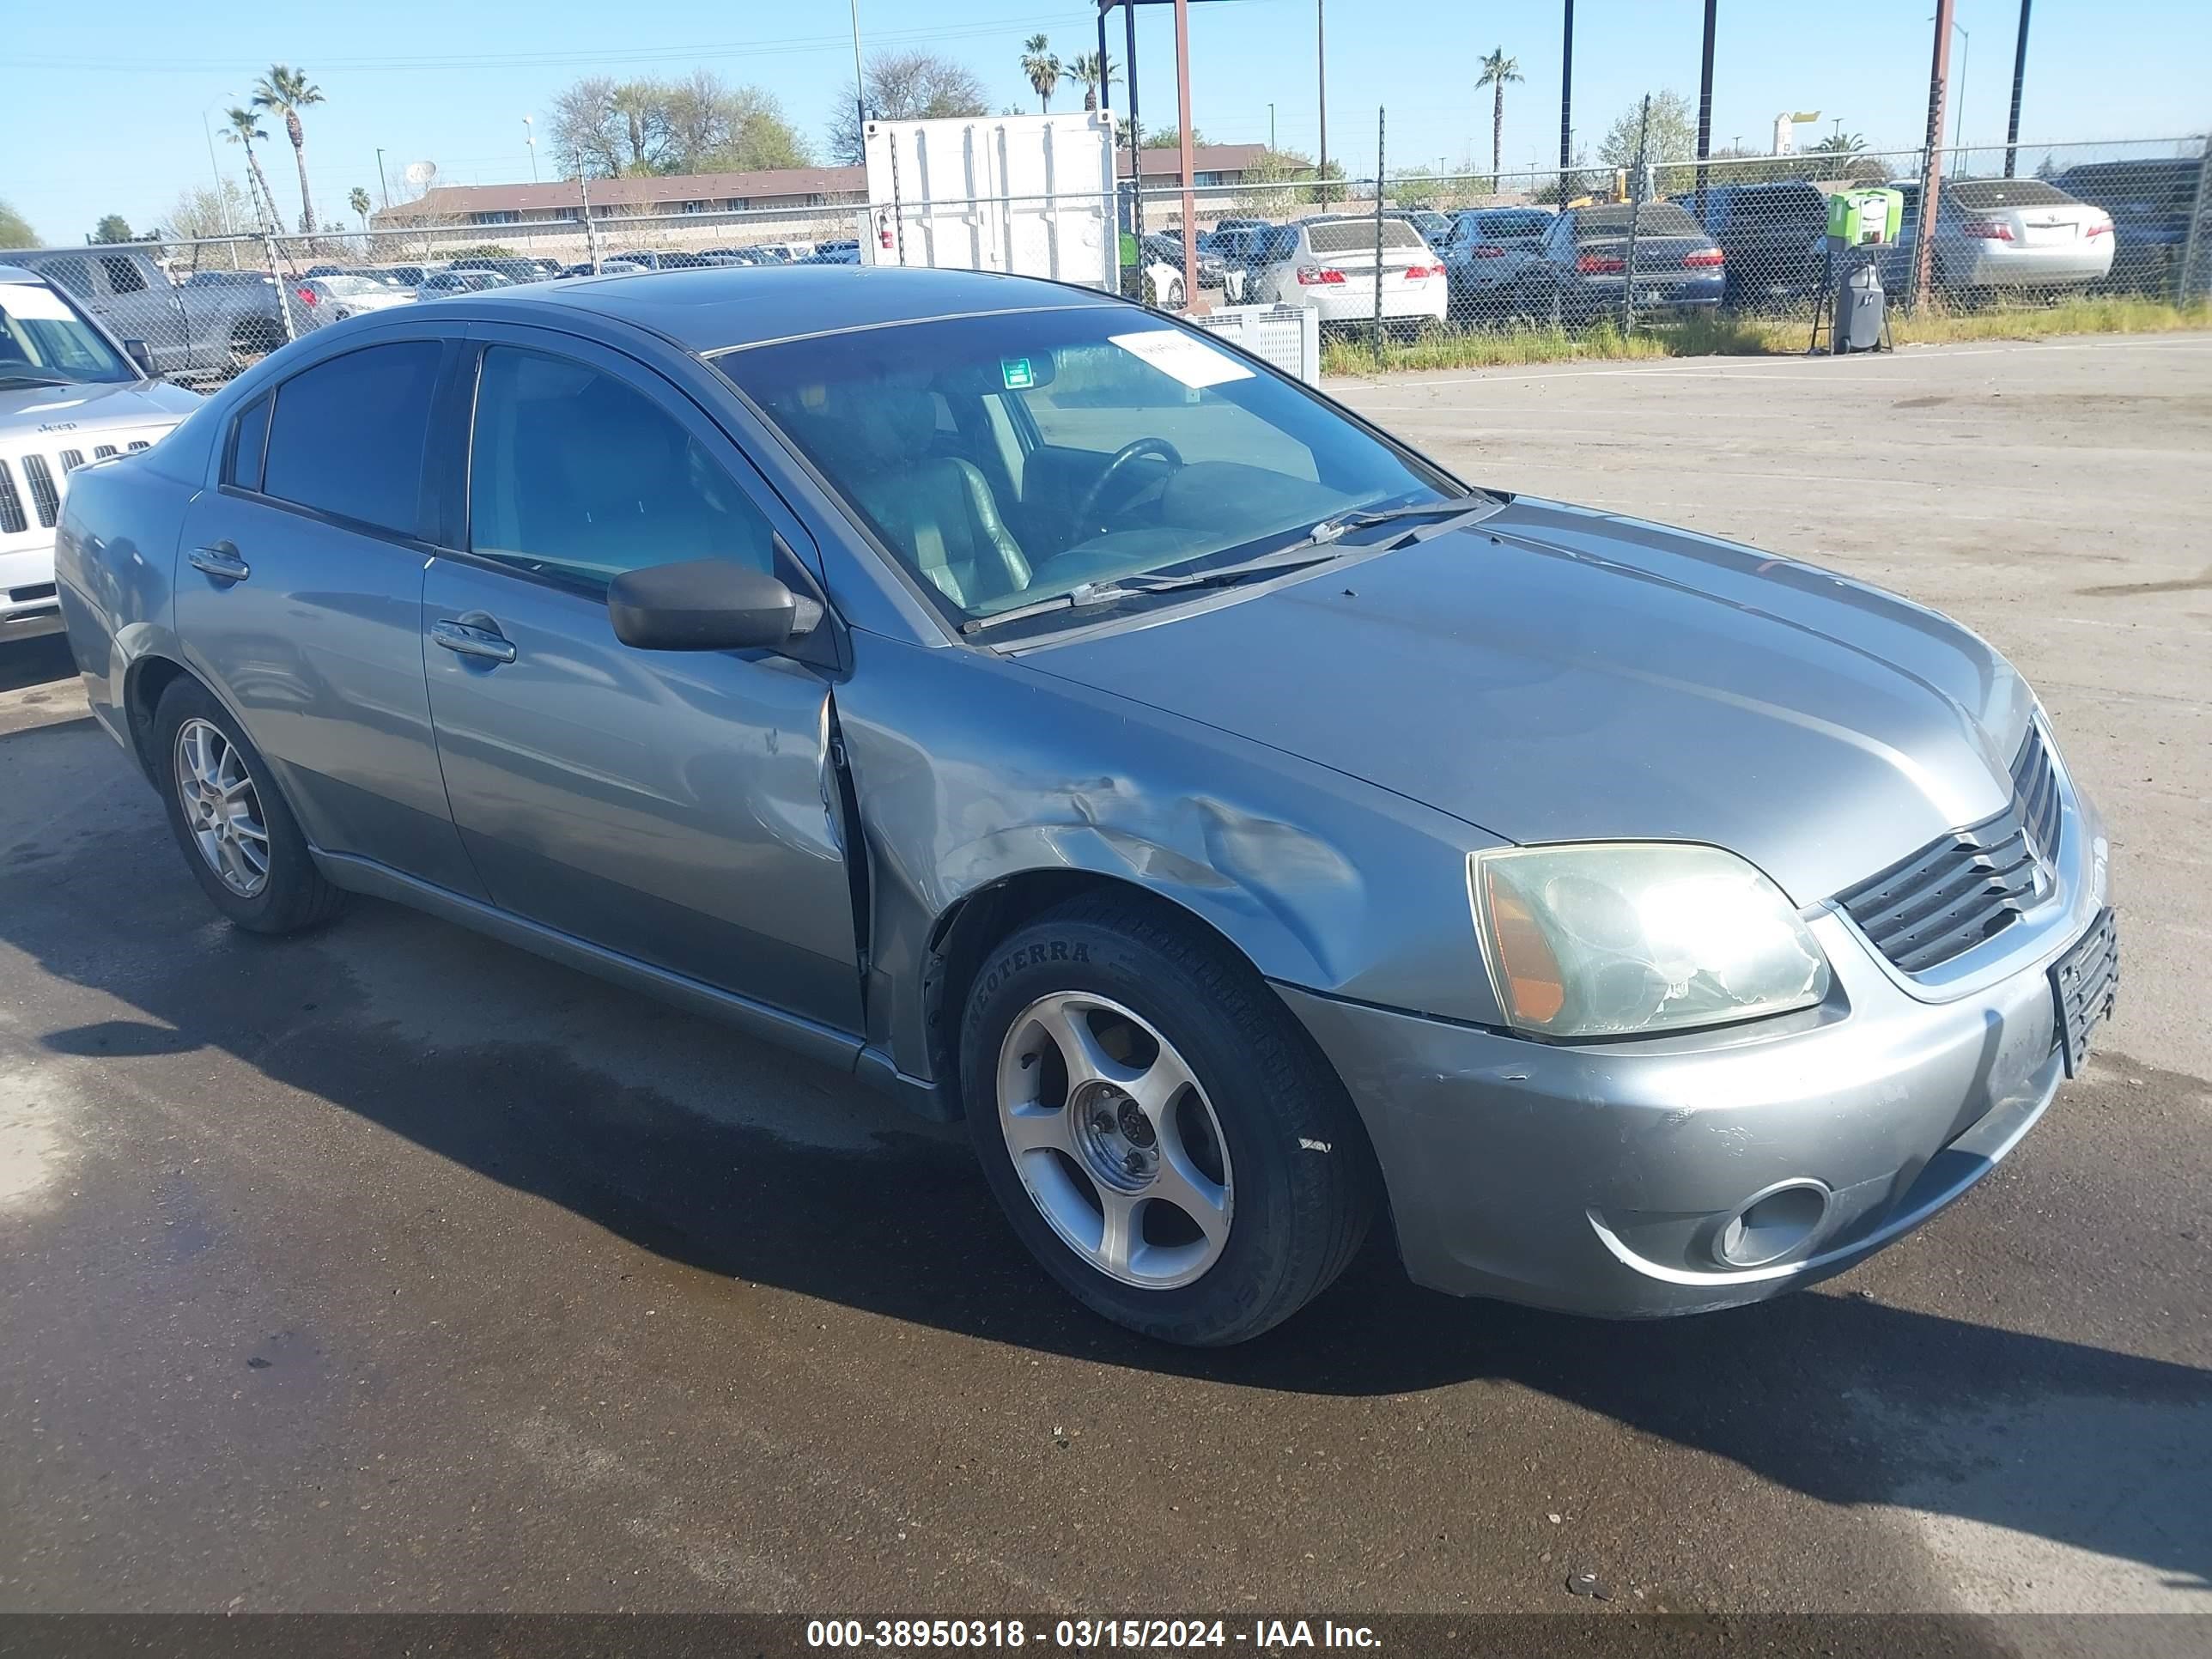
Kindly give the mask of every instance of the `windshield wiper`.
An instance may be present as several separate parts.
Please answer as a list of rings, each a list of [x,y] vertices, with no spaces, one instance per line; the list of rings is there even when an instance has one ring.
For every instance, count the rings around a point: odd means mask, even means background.
[[[77,384],[70,379],[13,372],[0,372],[0,385],[35,387],[60,387]]]
[[[1008,623],[1060,611],[1083,609],[1165,592],[1226,586],[1251,575],[1288,571],[1326,562],[1338,556],[1334,553],[1315,554],[1311,544],[1302,542],[1293,549],[1281,550],[1259,558],[1179,576],[1131,576],[1110,582],[1079,584],[1067,593],[962,623],[962,634],[971,635]]]
[[[1487,493],[1477,493],[1378,510],[1351,512],[1321,521],[1310,533],[1309,543],[1324,543],[1335,540],[1350,531],[1404,520],[1435,518],[1457,519],[1474,515],[1487,516],[1508,505],[1506,499]]]

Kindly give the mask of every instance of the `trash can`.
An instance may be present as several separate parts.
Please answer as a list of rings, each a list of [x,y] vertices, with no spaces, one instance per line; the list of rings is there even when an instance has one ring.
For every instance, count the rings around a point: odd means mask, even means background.
[[[1835,354],[1881,349],[1886,296],[1875,263],[1870,258],[1851,259],[1842,272],[1835,292],[1830,349]]]

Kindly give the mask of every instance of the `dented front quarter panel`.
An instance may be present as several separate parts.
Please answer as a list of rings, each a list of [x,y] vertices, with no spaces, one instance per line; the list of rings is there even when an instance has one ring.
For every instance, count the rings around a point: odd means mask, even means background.
[[[933,931],[957,902],[1011,878],[1035,872],[1085,872],[1138,885],[1196,915],[1226,937],[1269,979],[1334,995],[1474,1022],[1497,1018],[1468,908],[1465,872],[1469,852],[1497,843],[1480,830],[1432,809],[1330,770],[1157,709],[1133,705],[988,654],[868,638],[856,641],[854,674],[836,694],[872,861],[873,910],[869,1038],[910,1076],[929,1076],[924,983]]]

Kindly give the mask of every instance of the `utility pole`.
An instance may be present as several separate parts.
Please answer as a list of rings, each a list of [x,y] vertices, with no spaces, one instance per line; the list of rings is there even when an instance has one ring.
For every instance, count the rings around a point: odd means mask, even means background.
[[[1319,111],[1319,132],[1317,179],[1326,180],[1328,166],[1326,93],[1325,0],[1316,0],[1317,84],[1317,98]],[[1327,200],[1325,191],[1320,193],[1323,200]]]
[[[1924,308],[1930,301],[1932,288],[1936,232],[1942,169],[1942,140],[1949,67],[1949,50],[1954,0],[1936,0],[1930,82],[1922,170],[1918,222],[1916,230],[1912,302],[1916,310]]]
[[[1194,186],[1194,173],[1188,32],[1189,0],[1174,0],[1174,11],[1180,132],[1181,225],[1185,309],[1194,307],[1198,297],[1195,214]]]
[[[1129,95],[1129,116],[1131,187],[1131,231],[1137,240],[1140,271],[1142,268],[1141,240],[1144,231],[1139,115],[1135,27],[1137,0],[1123,0],[1125,23],[1126,86]]]
[[[526,130],[526,144],[530,152],[533,185],[539,181],[532,118],[526,114],[521,118]]]
[[[1271,100],[1268,104],[1269,116],[1269,149],[1271,153],[1277,150],[1276,131],[1275,104]]]
[[[388,185],[384,166],[384,149],[379,148],[376,152],[380,181],[380,191],[383,208],[388,210],[390,206]]]
[[[856,136],[864,147],[866,118],[865,83],[861,54],[860,26],[858,16],[857,0],[850,0],[850,6],[855,74],[856,118]],[[1101,107],[1104,104],[1102,88]]]
[[[1708,187],[1717,0],[1705,0],[1704,26],[1699,97],[1696,142],[1697,161],[1696,186],[1698,204],[1702,217]]]
[[[2032,0],[2021,0],[2020,12],[2007,133],[2007,147],[2003,176],[2014,177],[2025,70],[2028,46]]]
[[[1571,165],[1571,85],[1574,33],[1574,0],[1564,0],[1564,21],[1559,164],[1563,176]]]

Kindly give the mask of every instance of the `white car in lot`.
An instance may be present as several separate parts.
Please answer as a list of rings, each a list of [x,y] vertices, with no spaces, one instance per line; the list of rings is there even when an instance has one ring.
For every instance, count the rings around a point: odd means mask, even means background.
[[[1382,319],[1396,331],[1412,331],[1445,319],[1449,307],[1448,269],[1412,223],[1401,218],[1347,215],[1311,218],[1273,230],[1262,244],[1259,264],[1244,286],[1247,301],[1303,305],[1316,309],[1324,328],[1370,323],[1377,313],[1377,283]]]
[[[293,310],[303,331],[356,315],[416,303],[416,290],[363,275],[332,274],[297,279],[291,283]]]
[[[1973,290],[2083,287],[2108,276],[2114,260],[2116,237],[2113,220],[2105,210],[2080,201],[2040,178],[1960,179],[1945,183],[1938,196],[1934,276],[1937,291],[1965,294]],[[1898,185],[1905,202],[1900,242],[1885,251],[1884,283],[1910,283],[1919,214],[1918,185],[1909,181]]]
[[[54,536],[70,476],[80,467],[115,455],[148,448],[203,402],[197,394],[157,380],[70,297],[29,270],[0,263],[0,645],[60,629],[54,570]]]

